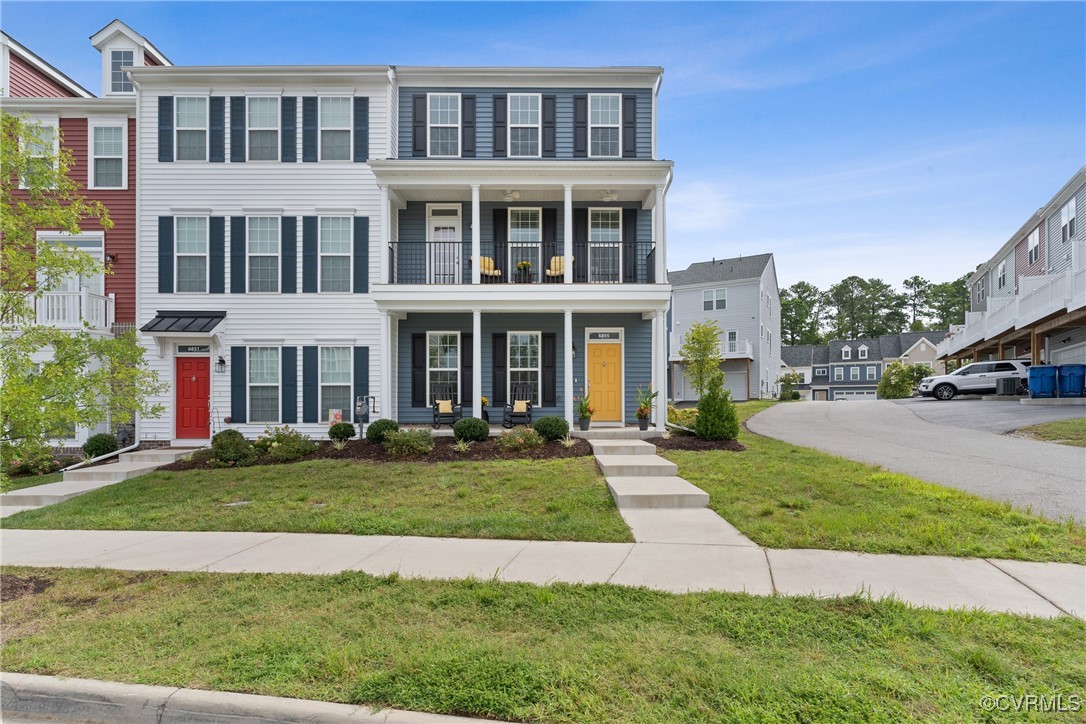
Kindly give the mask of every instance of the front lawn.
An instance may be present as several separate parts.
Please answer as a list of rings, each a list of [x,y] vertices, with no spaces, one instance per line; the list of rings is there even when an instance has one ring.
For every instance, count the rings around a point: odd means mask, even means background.
[[[620,516],[592,457],[563,460],[537,461],[523,460],[435,464],[413,463],[362,463],[319,459],[295,464],[177,472],[160,471],[88,493],[56,505],[21,513],[4,520],[6,528],[299,532],[626,542],[633,538]]]
[[[418,581],[353,573],[330,576],[201,574],[7,568],[4,574],[39,578],[22,586],[8,579],[5,591],[27,591],[23,597],[3,603],[3,670],[305,698],[522,721],[974,721],[996,716],[982,708],[984,697],[1028,693],[1069,700],[1086,690],[1086,622],[1066,617],[1049,620],[972,612],[940,612],[855,597],[831,600],[710,593],[678,595],[605,585],[541,587],[485,581]]]
[[[1015,432],[1040,440],[1049,441],[1071,446],[1086,447],[1086,416],[1074,419],[1052,422],[1023,428]]]
[[[63,473],[58,472],[44,475],[32,475],[13,478],[5,476],[0,477],[0,493],[5,493],[11,491],[53,483],[62,481]]]

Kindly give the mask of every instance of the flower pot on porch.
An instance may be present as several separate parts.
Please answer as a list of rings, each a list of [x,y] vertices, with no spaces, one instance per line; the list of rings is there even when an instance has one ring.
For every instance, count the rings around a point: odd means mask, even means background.
[[[515,275],[515,283],[532,283],[532,275],[530,271],[518,271]]]
[[[581,431],[588,431],[590,428],[591,418],[583,417],[579,419],[579,426]]]
[[[489,422],[489,416],[488,411],[484,408],[482,411],[481,415],[481,419],[487,422]]]
[[[650,420],[647,418],[637,418],[639,429],[642,431],[647,431],[648,429]]]

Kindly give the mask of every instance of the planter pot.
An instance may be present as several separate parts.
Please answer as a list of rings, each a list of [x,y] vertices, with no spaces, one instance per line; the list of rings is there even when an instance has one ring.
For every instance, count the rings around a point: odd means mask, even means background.
[[[591,418],[580,418],[579,422],[579,426],[581,431],[588,431],[590,428]]]
[[[482,415],[481,419],[485,421],[489,422],[489,415],[487,410],[483,408],[481,415]]]
[[[650,420],[647,418],[638,418],[638,426],[641,431],[647,431],[649,424]]]
[[[515,283],[532,283],[532,275],[531,271],[522,272],[518,271],[515,275]]]

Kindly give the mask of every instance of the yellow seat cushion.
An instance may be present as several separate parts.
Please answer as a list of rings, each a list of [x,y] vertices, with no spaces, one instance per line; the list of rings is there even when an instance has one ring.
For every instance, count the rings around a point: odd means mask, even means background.
[[[549,263],[549,267],[546,273],[551,276],[559,276],[564,275],[565,257],[563,256],[552,256]]]
[[[515,413],[526,413],[528,408],[528,401],[524,400],[514,400],[513,411]]]
[[[439,414],[451,414],[453,411],[452,400],[437,400],[438,410]]]
[[[493,258],[485,256],[480,257],[480,272],[489,274],[495,271],[495,262]]]

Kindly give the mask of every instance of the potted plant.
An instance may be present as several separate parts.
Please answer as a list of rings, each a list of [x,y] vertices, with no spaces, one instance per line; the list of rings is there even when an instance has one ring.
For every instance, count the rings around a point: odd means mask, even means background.
[[[531,269],[532,265],[530,261],[526,260],[521,260],[516,264],[517,274],[517,281],[520,283],[526,283],[531,281]]]
[[[590,429],[591,418],[595,410],[591,404],[589,396],[587,395],[577,401],[577,412],[579,419],[579,426],[582,431],[586,431]]]
[[[481,396],[482,414],[482,420],[489,422],[489,416],[486,408],[490,405],[489,400],[485,395]]]
[[[644,431],[648,429],[649,424],[655,400],[659,391],[652,391],[651,385],[643,391],[638,385],[637,392],[637,403],[636,416],[640,430]]]

